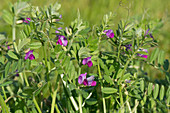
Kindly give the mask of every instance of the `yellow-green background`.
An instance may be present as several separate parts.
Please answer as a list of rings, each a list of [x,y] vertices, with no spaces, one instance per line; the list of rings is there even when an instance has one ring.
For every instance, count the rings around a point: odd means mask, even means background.
[[[99,25],[102,19],[103,15],[111,11],[115,13],[116,15],[114,19],[115,25],[115,29],[118,22],[122,19],[126,19],[128,13],[126,8],[129,7],[130,15],[131,17],[136,16],[142,16],[145,12],[145,16],[146,18],[155,19],[160,19],[162,18],[164,22],[164,26],[156,33],[158,34],[154,34],[154,38],[158,40],[159,42],[159,48],[165,51],[166,53],[166,58],[170,59],[170,8],[170,0],[25,0],[36,6],[41,6],[48,5],[52,3],[59,2],[61,5],[61,9],[59,10],[63,17],[62,21],[65,23],[63,27],[70,25],[70,22],[74,20],[76,18],[78,9],[79,9],[81,16],[82,20],[89,21],[90,25],[91,26],[95,25]],[[7,9],[9,5],[9,1],[13,3],[17,1],[15,0],[0,0],[0,32],[5,32],[10,33],[10,30],[8,25],[3,21],[1,17],[3,9]],[[10,35],[8,35],[9,37],[10,39]]]

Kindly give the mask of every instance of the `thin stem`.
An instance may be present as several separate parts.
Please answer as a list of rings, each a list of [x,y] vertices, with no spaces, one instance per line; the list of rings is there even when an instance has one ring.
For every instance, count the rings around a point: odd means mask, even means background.
[[[55,106],[57,113],[60,113],[60,111],[57,104],[55,104]],[[63,110],[62,112],[64,112]]]
[[[58,110],[58,106],[55,106],[56,97],[57,91],[57,87],[53,94],[52,100],[51,113],[54,113],[54,105]],[[58,113],[60,113],[59,109],[57,112]]]
[[[101,85],[101,90],[103,90],[103,83],[100,69],[99,62],[99,58],[98,60],[98,67],[99,77]],[[104,95],[102,91],[102,95],[103,107],[104,113],[106,113],[106,105]]]
[[[122,91],[122,87],[123,86],[119,85],[119,93],[121,108],[122,106],[123,110],[121,110],[121,113],[124,113],[124,103],[123,98]]]
[[[49,87],[50,92],[52,92],[51,89],[50,79],[48,70],[47,57],[46,48],[46,44],[44,43],[42,43],[43,47],[44,56],[46,69],[47,82]]]
[[[38,104],[34,96],[33,97],[33,101],[39,113],[42,113]]]
[[[30,86],[29,85],[26,74],[25,75],[25,70],[23,73],[26,84],[26,86]]]
[[[4,87],[3,85],[2,88],[5,99],[6,101],[7,98]]]
[[[17,53],[19,53],[16,45],[16,27],[15,29],[16,25],[16,16],[14,14],[13,20],[12,31],[13,45]]]
[[[82,111],[82,100],[81,102],[82,98],[82,96],[79,92],[79,98],[78,96],[79,104],[79,109],[80,113],[84,113]]]

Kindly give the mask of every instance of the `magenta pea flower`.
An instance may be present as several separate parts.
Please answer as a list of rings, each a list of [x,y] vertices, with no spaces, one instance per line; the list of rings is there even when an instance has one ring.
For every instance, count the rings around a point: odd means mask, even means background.
[[[139,53],[136,55],[147,59],[148,55],[139,54]],[[142,49],[139,51],[143,51],[147,53],[148,53],[147,49]]]
[[[88,67],[94,66],[93,65],[93,64],[91,60],[91,57],[86,57],[88,58],[84,58],[82,62],[83,65],[86,65],[87,63]]]
[[[96,86],[96,81],[94,81],[95,77],[93,76],[89,76],[91,77],[86,78],[87,73],[83,74],[81,74],[78,78],[78,83],[81,84],[83,83],[85,86]]]
[[[31,20],[30,18],[25,18],[27,19],[23,19],[23,22],[28,24]]]
[[[7,46],[8,50],[10,50],[10,46]]]
[[[148,37],[145,35],[149,35],[150,37],[150,38],[154,39],[153,35],[150,33],[149,32],[150,29],[147,29],[146,33],[144,35],[146,39]]]
[[[27,52],[25,58],[25,60],[29,58],[31,60],[35,59],[35,55],[34,57],[33,52],[35,50],[31,50]]]
[[[62,35],[58,35],[58,39],[59,38],[56,44],[58,45],[59,44],[64,46],[68,46],[67,45],[68,42],[66,37]]]
[[[106,36],[109,38],[113,38],[114,36],[113,30],[109,29],[111,30],[104,30],[104,33],[106,33]]]

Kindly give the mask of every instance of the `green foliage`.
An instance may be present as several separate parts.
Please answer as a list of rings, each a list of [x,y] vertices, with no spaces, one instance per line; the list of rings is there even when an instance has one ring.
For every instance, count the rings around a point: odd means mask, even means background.
[[[6,23],[12,26],[13,42],[7,42],[7,39],[5,35],[0,35],[0,44],[2,44],[0,54],[0,79],[0,86],[2,90],[0,97],[2,112],[27,112],[72,112],[112,112],[161,112],[159,111],[168,112],[170,99],[170,89],[169,85],[170,81],[169,72],[169,63],[168,59],[165,59],[165,52],[157,47],[157,43],[156,39],[152,37],[152,32],[157,30],[162,25],[161,22],[147,22],[144,17],[134,18],[133,19],[129,17],[127,20],[120,20],[117,29],[114,25],[116,24],[111,20],[114,18],[115,14],[111,12],[105,15],[104,16],[101,25],[97,25],[91,28],[88,22],[84,22],[80,17],[80,12],[78,11],[77,17],[66,29],[57,29],[64,24],[59,12],[61,5],[57,3],[42,8],[30,5],[26,2],[16,2],[15,4],[10,6],[10,11],[4,10],[3,16],[2,16]],[[166,76],[162,81],[151,81],[145,73],[144,64],[153,67],[153,70],[158,70]],[[35,51],[33,53],[29,53],[31,49]],[[17,30],[19,34],[15,35]],[[154,48],[156,48],[152,51],[148,51]]]

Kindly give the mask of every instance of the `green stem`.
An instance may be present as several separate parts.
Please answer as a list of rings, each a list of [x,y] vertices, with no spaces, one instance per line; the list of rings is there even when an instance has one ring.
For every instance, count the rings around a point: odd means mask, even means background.
[[[42,43],[43,47],[44,56],[46,69],[47,82],[49,87],[50,92],[52,92],[51,89],[50,79],[48,70],[47,57],[46,48],[46,44]]]
[[[14,14],[13,20],[12,31],[13,45],[17,53],[19,53],[16,45],[16,18]]]
[[[53,94],[52,100],[51,113],[54,113],[54,107],[58,108],[57,109],[57,113],[61,113],[60,112],[57,105],[56,107],[55,105],[56,97],[57,91],[57,87]]]
[[[99,62],[99,58],[98,60],[98,67],[99,77],[101,85],[101,90],[103,90],[103,83],[100,69]],[[104,113],[106,113],[106,105],[104,95],[102,91],[102,95],[103,107]]]
[[[60,113],[60,111],[57,104],[55,104],[55,106],[57,113]],[[64,112],[63,110],[62,112]]]
[[[34,96],[33,97],[33,101],[39,113],[42,113],[38,104]]]
[[[29,86],[29,85],[26,74],[25,75],[25,70],[23,73],[26,84],[26,86],[30,87]]]
[[[123,86],[119,85],[119,95],[121,107],[122,108],[121,113],[124,113],[124,104],[122,92],[122,87]]]
[[[79,104],[79,109],[80,113],[84,113],[82,111],[82,100],[81,102],[82,98],[82,96],[79,92],[79,98],[78,96]]]
[[[7,98],[4,87],[3,85],[2,88],[5,99],[6,101]]]

